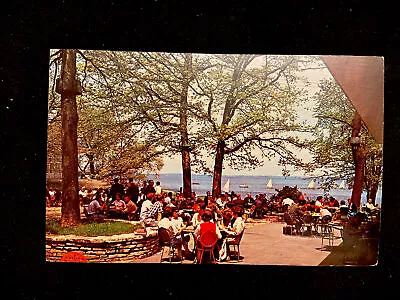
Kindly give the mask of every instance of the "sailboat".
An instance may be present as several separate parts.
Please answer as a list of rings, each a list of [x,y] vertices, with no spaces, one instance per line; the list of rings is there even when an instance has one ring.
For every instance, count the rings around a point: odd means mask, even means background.
[[[272,189],[272,179],[269,179],[269,180],[266,186],[267,189]]]
[[[244,178],[244,183],[239,185],[240,188],[248,188],[248,184],[247,186],[246,181]]]
[[[308,185],[307,188],[308,189],[315,189],[315,182],[313,178]]]
[[[222,190],[225,192],[229,192],[230,186],[229,188],[230,183],[230,179],[228,177],[228,179],[224,186]]]
[[[199,185],[200,183],[196,180],[197,181],[193,181],[192,184],[195,185]],[[195,179],[197,177],[195,174]]]
[[[343,179],[338,188],[341,189],[345,189],[345,182]]]

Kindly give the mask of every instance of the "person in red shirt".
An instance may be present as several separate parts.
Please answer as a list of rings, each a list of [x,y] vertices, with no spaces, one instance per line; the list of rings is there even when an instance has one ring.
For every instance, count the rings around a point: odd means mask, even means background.
[[[206,232],[211,232],[209,231],[215,232],[219,240],[223,237],[216,223],[211,222],[212,218],[212,212],[209,210],[205,210],[205,211],[202,216],[203,223],[200,223],[196,228],[194,235],[198,246],[196,247],[201,247],[201,245],[199,241],[201,238]],[[215,254],[218,258],[218,251],[215,246],[214,251],[214,256]],[[200,256],[196,258],[200,261]]]

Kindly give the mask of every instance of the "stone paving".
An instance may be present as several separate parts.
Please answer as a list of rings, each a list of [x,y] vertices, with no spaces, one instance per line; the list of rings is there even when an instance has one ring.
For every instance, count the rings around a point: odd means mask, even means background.
[[[341,239],[335,239],[333,247],[326,247],[326,241],[321,249],[321,237],[315,235],[311,236],[283,235],[282,230],[285,223],[269,219],[261,220],[247,220],[252,222],[246,224],[246,228],[240,246],[240,252],[242,259],[238,262],[235,260],[224,262],[219,262],[219,264],[267,265],[282,265],[305,266],[332,265],[345,265],[350,263],[345,261],[347,254],[343,251]],[[144,263],[160,263],[161,251],[147,258],[131,260],[131,262]],[[60,208],[48,208],[46,215],[54,217],[59,215]],[[193,264],[193,260],[185,259],[183,264]],[[189,246],[190,250],[194,246],[191,239]]]
[[[218,263],[221,264],[234,264],[257,265],[287,265],[310,266],[317,266],[331,253],[324,248],[321,252],[321,238],[310,236],[291,236],[282,234],[282,228],[285,223],[269,223],[247,224],[241,243],[240,252],[242,259],[238,262],[234,260]],[[139,260],[142,263],[158,263],[160,260],[161,252],[150,257]],[[188,260],[184,260],[184,264],[190,264],[194,261]],[[334,246],[338,246],[341,242],[338,240],[334,242]]]

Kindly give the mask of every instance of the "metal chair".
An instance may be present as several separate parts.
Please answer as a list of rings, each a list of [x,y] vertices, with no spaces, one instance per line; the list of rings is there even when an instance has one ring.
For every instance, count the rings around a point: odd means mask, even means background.
[[[334,238],[332,225],[330,224],[321,224],[321,232],[320,232],[322,240],[321,241],[321,251],[323,248],[324,242],[324,238],[328,240],[328,246],[333,246],[333,242]]]
[[[169,258],[169,262],[172,263],[172,258],[176,257],[175,256],[174,253],[178,246],[180,246],[178,243],[174,242],[174,241],[170,236],[169,231],[165,228],[160,227],[158,230],[159,245],[162,247],[162,255],[161,253],[160,263],[162,262],[164,253],[165,247],[168,247],[170,253]],[[182,258],[181,256],[180,262],[182,263]]]
[[[313,220],[312,216],[309,214],[305,214],[301,219],[301,235],[303,236],[305,232],[312,234]]]
[[[201,235],[198,241],[196,261],[194,261],[200,264],[202,263],[203,259],[205,253],[208,253],[211,261],[215,264],[214,248],[218,240],[218,237],[215,231],[208,231]]]
[[[227,240],[228,254],[229,255],[230,246],[233,246],[234,250],[237,254],[237,261],[240,261],[240,243],[242,239],[242,237],[244,233],[244,228],[243,231],[237,236],[232,240]]]
[[[286,232],[286,234],[292,234],[294,229],[295,229],[296,222],[293,218],[289,213],[285,212],[283,215],[284,222],[287,224],[286,229],[289,229],[290,231],[291,232]]]

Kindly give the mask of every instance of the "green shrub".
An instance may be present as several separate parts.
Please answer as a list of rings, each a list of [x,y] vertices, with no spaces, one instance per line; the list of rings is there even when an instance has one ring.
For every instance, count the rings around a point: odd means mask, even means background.
[[[142,227],[138,224],[133,224],[125,222],[114,221],[108,220],[83,220],[81,225],[69,227],[60,227],[60,220],[54,219],[47,219],[46,222],[46,233],[57,234],[62,235],[66,235],[70,234],[82,236],[101,236],[116,235],[126,233],[133,233],[137,229]]]

